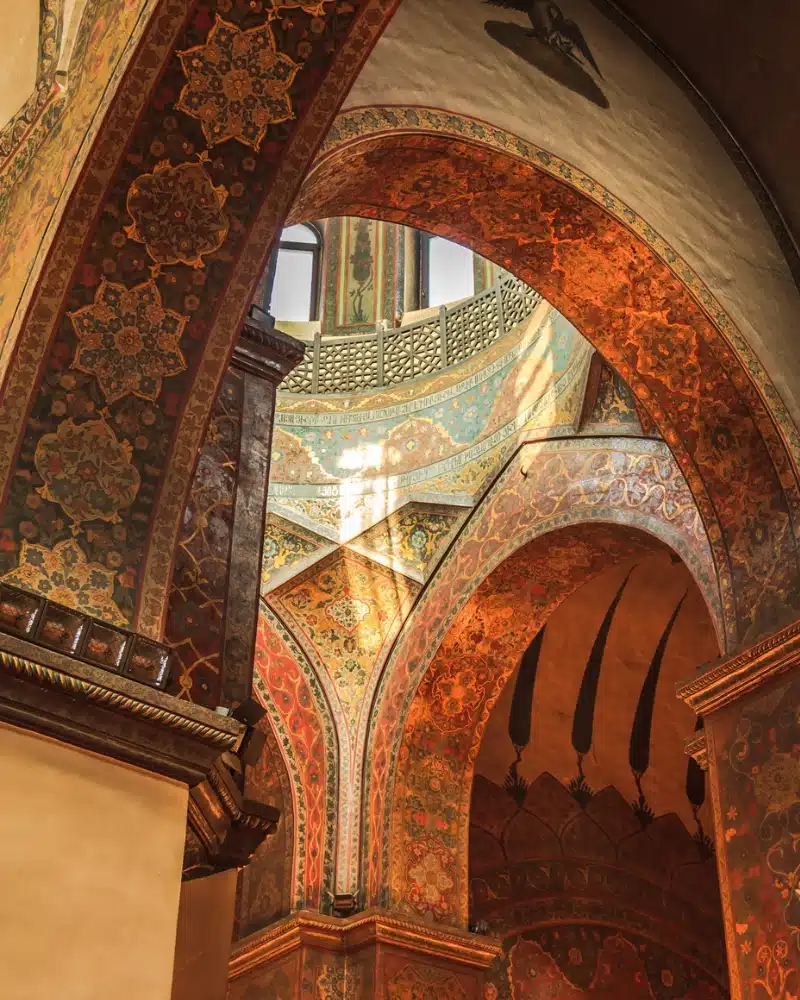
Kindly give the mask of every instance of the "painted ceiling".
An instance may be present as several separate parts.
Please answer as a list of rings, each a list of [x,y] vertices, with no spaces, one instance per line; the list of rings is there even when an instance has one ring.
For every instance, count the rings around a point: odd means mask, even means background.
[[[336,542],[349,542],[410,501],[447,502],[469,506],[525,432],[544,436],[577,430],[591,351],[574,327],[546,305],[496,343],[480,361],[481,367],[459,365],[440,375],[420,379],[401,388],[345,397],[280,397],[273,440],[269,506],[272,512]]]
[[[553,618],[536,699],[558,690],[542,708],[538,700],[534,720],[549,714],[556,732],[574,692],[561,690],[556,680],[563,668],[559,642],[579,662],[606,609],[607,593],[629,571],[637,577],[613,630],[598,704],[598,730],[623,731],[603,715],[614,702],[613,678],[636,674],[667,608],[668,598],[685,596],[659,690],[657,763],[642,779],[647,811],[676,811],[687,826],[697,822],[684,792],[685,764],[681,740],[694,723],[660,710],[668,689],[697,651],[711,658],[726,628],[710,550],[697,509],[671,455],[623,380],[595,355],[573,327],[545,302],[518,328],[468,362],[443,373],[389,389],[344,397],[279,395],[262,578],[262,608],[257,661],[258,689],[267,702],[288,760],[307,761],[310,745],[320,747],[315,776],[294,773],[296,802],[314,802],[321,794],[338,821],[328,828],[317,804],[306,822],[307,838],[297,893],[315,899],[325,883],[345,892],[357,876],[365,749],[374,721],[369,712],[390,678],[402,685],[396,662],[407,657],[422,671],[442,640],[441,629],[503,553],[564,524],[607,520],[658,535],[687,561],[645,547],[576,592],[572,619]],[[507,702],[515,685],[512,679],[489,723],[478,772],[502,789],[508,773]],[[576,775],[560,773],[576,756],[533,723],[534,739],[519,762],[522,783],[551,768],[567,783]],[[598,758],[596,745],[581,765],[593,792],[616,782],[632,803],[639,793],[616,743]],[[623,637],[647,604],[651,629],[628,650]],[[478,539],[499,516],[506,524],[495,545]],[[512,496],[525,518],[518,524],[504,512]],[[463,560],[469,565],[461,579],[451,573]],[[425,656],[416,660],[418,643],[426,644]],[[659,588],[656,581],[666,575],[671,585]],[[431,635],[425,614],[440,632]]]
[[[5,372],[13,336],[17,330],[44,256],[55,234],[53,225],[79,173],[100,123],[97,111],[105,109],[155,6],[154,0],[78,0],[73,4],[63,0],[46,0],[41,4],[42,16],[38,41],[39,57],[36,87],[0,131],[0,364],[0,372]],[[14,9],[35,9],[35,4],[14,3]],[[56,81],[56,69],[65,75]]]
[[[771,235],[713,136],[675,89],[584,0],[565,0],[608,76],[595,103],[493,47],[481,4],[406,0],[350,101],[447,102],[434,138],[420,142],[417,166],[392,146],[396,207],[413,181],[432,217],[440,207],[524,251],[513,267],[546,277],[569,313],[648,398],[701,506],[708,536],[678,466],[613,377],[601,375],[592,407],[585,402],[590,352],[577,339],[565,360],[537,331],[492,384],[496,402],[481,408],[474,390],[494,378],[479,366],[431,381],[353,404],[282,405],[276,462],[297,462],[275,487],[256,682],[269,708],[301,837],[293,844],[292,899],[317,906],[332,888],[353,889],[361,856],[362,804],[369,813],[368,869],[374,888],[395,893],[408,909],[456,922],[465,909],[462,830],[436,830],[442,813],[416,808],[418,793],[440,802],[443,774],[456,802],[482,719],[458,657],[475,634],[488,663],[492,627],[503,624],[509,675],[535,615],[553,612],[558,581],[571,587],[630,551],[621,528],[631,526],[667,537],[691,566],[722,640],[729,638],[733,586],[740,590],[741,633],[759,623],[760,603],[784,604],[791,577],[792,464],[777,426],[788,426],[772,376],[797,414],[793,343],[798,301]],[[286,4],[96,1],[84,5],[68,90],[47,86],[32,118],[0,141],[3,267],[0,366],[8,375],[2,400],[2,571],[9,578],[159,638],[192,469],[240,321],[294,192],[369,50],[397,5],[391,0],[286,0]],[[170,190],[181,207],[203,207],[188,243],[144,217]],[[513,168],[495,151],[453,142],[447,127],[482,129],[454,112],[491,119],[493,139],[513,145]],[[550,568],[546,533],[568,523],[580,529],[594,519],[613,521],[599,542],[578,529]],[[247,67],[211,116],[205,98],[233,50]],[[486,582],[510,551],[514,525],[533,543],[526,573],[520,560]],[[412,820],[390,868],[385,817]],[[524,436],[547,437],[554,429],[571,440],[527,446],[524,464],[511,456]],[[261,101],[256,115],[234,110],[244,77]],[[404,713],[434,655],[434,669],[405,731]],[[471,425],[435,413],[445,402],[476,411]],[[538,146],[542,169],[528,170],[520,130]],[[356,464],[342,469],[323,448],[334,439]],[[468,213],[447,182],[470,183]],[[403,768],[397,801],[386,798],[397,761]],[[459,626],[441,657],[437,653],[456,613]],[[86,493],[79,479],[89,467],[99,489]],[[428,38],[449,39],[446,60]],[[293,535],[288,556],[280,551],[280,532]],[[381,168],[380,142],[364,161]],[[552,206],[546,229],[535,200]],[[498,164],[508,175],[500,198],[497,193]],[[699,284],[672,245],[706,281]],[[374,731],[365,732],[375,694]],[[612,433],[599,445],[589,429]],[[473,610],[484,631],[470,631]]]

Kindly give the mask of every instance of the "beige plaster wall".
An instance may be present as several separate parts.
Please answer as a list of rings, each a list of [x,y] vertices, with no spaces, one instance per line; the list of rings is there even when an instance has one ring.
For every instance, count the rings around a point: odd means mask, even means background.
[[[0,34],[0,129],[4,126],[20,109],[32,92],[36,81],[39,41],[39,0],[10,0],[2,5],[3,30]]]
[[[800,299],[776,242],[748,188],[721,145],[678,87],[631,41],[587,0],[559,0],[563,11],[580,25],[604,77],[598,81],[611,105],[605,110],[556,82],[485,34],[484,21],[492,19],[529,25],[526,16],[474,0],[404,0],[348,96],[345,107],[390,104],[430,106],[480,118],[520,136],[575,165],[610,190],[649,222],[708,284],[761,359],[797,419],[800,415],[800,363],[797,346]]]
[[[0,996],[9,1000],[170,1000],[188,793],[184,785],[0,724],[0,886]]]

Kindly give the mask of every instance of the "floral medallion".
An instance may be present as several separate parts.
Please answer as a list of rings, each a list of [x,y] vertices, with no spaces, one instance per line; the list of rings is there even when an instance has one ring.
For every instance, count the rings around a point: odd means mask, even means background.
[[[132,183],[127,196],[127,209],[134,222],[124,230],[131,239],[144,243],[151,258],[159,265],[182,263],[197,268],[203,267],[202,257],[219,249],[225,241],[229,228],[229,221],[223,209],[228,193],[224,186],[214,186],[204,166],[205,154],[199,163],[183,163],[173,167],[168,161],[159,162],[151,173],[143,174]]]
[[[123,285],[102,279],[93,303],[69,314],[79,342],[72,367],[97,378],[100,387],[109,404],[130,393],[155,402],[161,390],[163,378],[177,374],[187,368],[179,343],[188,318],[163,307],[158,287],[152,280],[129,289]]]
[[[44,435],[38,443],[34,459],[36,468],[46,484],[37,490],[44,499],[59,504],[77,525],[84,521],[97,519],[115,523],[119,521],[119,511],[132,504],[140,488],[140,474],[131,462],[131,445],[125,441],[120,442],[108,424],[102,419],[76,424],[71,417],[61,423],[55,433]]]
[[[432,913],[437,916],[448,913],[451,905],[448,896],[455,885],[455,881],[451,873],[452,855],[440,841],[430,836],[420,841],[413,842],[408,849],[409,861],[407,872],[407,900],[418,914]]]
[[[1,578],[6,582],[35,592],[51,600],[116,625],[124,626],[130,624],[113,599],[115,572],[98,563],[88,562],[77,540],[72,538],[59,542],[52,549],[22,540],[19,565]]]
[[[288,92],[300,67],[294,60],[277,50],[270,22],[246,31],[217,16],[206,43],[178,53],[187,81],[175,106],[200,121],[207,143],[212,146],[233,138],[258,150],[269,125],[291,120],[296,117]]]
[[[354,598],[347,593],[325,608],[325,614],[346,632],[351,635],[370,612],[370,605],[364,601]]]
[[[439,730],[445,733],[457,732],[476,718],[479,707],[483,704],[487,686],[491,678],[491,674],[482,658],[464,656],[454,662],[449,662],[432,683],[429,714],[431,720]]]

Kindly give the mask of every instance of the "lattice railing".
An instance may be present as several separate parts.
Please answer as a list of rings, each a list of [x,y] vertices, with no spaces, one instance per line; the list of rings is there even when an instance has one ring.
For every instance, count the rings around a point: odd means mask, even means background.
[[[324,337],[318,333],[306,349],[305,359],[281,384],[281,392],[306,394],[353,393],[398,384],[414,378],[435,373],[472,357],[529,317],[542,298],[539,294],[513,276],[502,273],[492,287],[452,307],[442,307],[438,315],[395,329],[378,328],[375,333],[350,337]]]

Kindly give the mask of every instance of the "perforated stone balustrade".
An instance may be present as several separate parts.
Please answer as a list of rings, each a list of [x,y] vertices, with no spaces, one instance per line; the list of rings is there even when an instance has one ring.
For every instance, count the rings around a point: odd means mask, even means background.
[[[492,287],[451,307],[441,307],[438,314],[395,329],[377,328],[374,333],[349,337],[324,337],[318,333],[306,349],[305,359],[281,383],[281,392],[301,394],[354,393],[395,385],[443,370],[468,359],[486,348],[527,318],[542,299],[538,293],[511,275],[501,273]]]

